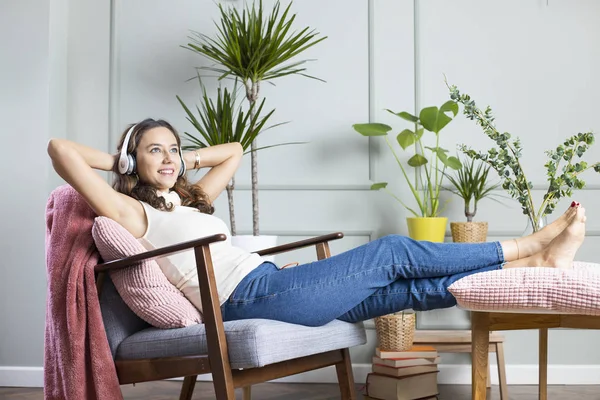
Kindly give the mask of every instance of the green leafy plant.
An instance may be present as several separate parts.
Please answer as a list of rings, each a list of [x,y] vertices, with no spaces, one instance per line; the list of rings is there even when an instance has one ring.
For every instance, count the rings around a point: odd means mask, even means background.
[[[371,190],[384,190],[391,195],[416,217],[437,217],[440,211],[439,195],[446,168],[457,170],[463,166],[457,157],[447,155],[448,150],[439,147],[439,133],[458,114],[458,105],[452,101],[448,101],[439,108],[435,106],[421,109],[418,117],[406,112],[399,112],[387,111],[415,125],[413,130],[405,129],[396,136],[396,141],[403,150],[411,149],[414,153],[408,160],[406,169],[388,138],[388,134],[393,128],[383,123],[372,123],[356,124],[352,126],[356,131],[364,136],[385,136],[387,144],[394,156],[417,204],[419,212],[412,208],[402,200],[387,189],[388,182],[375,183],[371,186]],[[424,131],[432,132],[435,136],[435,147],[423,146],[423,137]],[[407,171],[408,167],[415,168],[414,180],[410,179]],[[428,153],[432,162],[427,159]]]
[[[478,202],[484,198],[493,195],[493,191],[499,187],[501,183],[491,184],[488,183],[488,177],[491,166],[486,166],[483,162],[479,162],[475,166],[475,159],[463,160],[461,168],[455,171],[454,175],[446,174],[448,180],[454,188],[449,190],[464,200],[464,213],[468,222],[472,222],[477,212]],[[471,208],[471,201],[473,204],[473,208]]]
[[[508,132],[500,133],[495,126],[491,108],[488,106],[485,111],[480,110],[468,94],[461,94],[455,85],[449,87],[451,100],[464,106],[463,114],[469,119],[474,120],[481,127],[486,135],[495,142],[498,147],[493,147],[484,152],[478,152],[463,144],[458,148],[471,158],[482,160],[495,169],[502,180],[502,188],[520,203],[523,214],[527,215],[533,227],[534,231],[537,230],[543,217],[553,212],[560,198],[571,197],[573,190],[584,188],[585,183],[579,176],[584,172],[590,169],[600,173],[600,163],[588,164],[585,160],[580,160],[589,147],[594,143],[594,136],[592,132],[579,133],[568,138],[554,150],[545,151],[550,160],[545,163],[549,185],[540,206],[536,208],[532,195],[533,185],[526,177],[521,164],[522,150],[520,139],[516,138],[511,141],[511,136]]]
[[[187,115],[186,119],[190,122],[197,132],[197,136],[188,132],[184,132],[183,137],[189,143],[181,147],[185,150],[190,150],[239,141],[245,152],[260,133],[281,124],[276,124],[265,128],[267,122],[276,110],[272,110],[262,116],[265,99],[258,105],[254,104],[248,112],[244,112],[241,106],[236,102],[237,85],[234,86],[233,93],[226,88],[217,88],[216,103],[208,96],[206,89],[199,77],[201,92],[201,107],[196,106],[197,115],[186,105],[180,97],[176,96]],[[236,235],[236,228],[233,195],[235,187],[235,175],[226,188],[229,210],[231,230],[232,235]],[[254,151],[286,144],[297,144],[294,142],[258,148]],[[253,113],[253,107],[258,107]]]
[[[300,75],[316,79],[306,74],[303,66],[308,60],[290,62],[291,59],[327,38],[317,38],[318,33],[306,27],[298,32],[291,29],[297,15],[290,15],[291,2],[281,13],[280,3],[276,2],[268,16],[264,16],[261,0],[257,9],[254,2],[251,7],[247,5],[241,13],[234,8],[225,9],[220,3],[218,6],[221,14],[220,23],[215,22],[217,33],[215,38],[193,31],[192,41],[184,47],[204,56],[215,62],[217,66],[205,66],[198,69],[219,73],[219,80],[228,77],[239,78],[244,84],[251,112],[256,109],[254,105],[259,97],[260,85],[262,81],[269,81],[289,75]],[[253,222],[253,235],[259,235],[258,177],[256,152],[257,148],[256,140],[252,140],[251,147],[252,208]]]

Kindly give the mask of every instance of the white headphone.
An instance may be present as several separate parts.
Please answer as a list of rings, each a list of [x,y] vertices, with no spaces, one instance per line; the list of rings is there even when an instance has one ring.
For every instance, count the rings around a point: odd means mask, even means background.
[[[135,157],[127,152],[128,144],[132,133],[138,124],[134,124],[128,131],[125,137],[121,150],[118,162],[118,170],[120,174],[126,175],[130,175],[135,172],[136,164]],[[186,167],[180,147],[179,150],[179,154],[181,162],[181,167],[178,176],[184,175],[186,171]]]

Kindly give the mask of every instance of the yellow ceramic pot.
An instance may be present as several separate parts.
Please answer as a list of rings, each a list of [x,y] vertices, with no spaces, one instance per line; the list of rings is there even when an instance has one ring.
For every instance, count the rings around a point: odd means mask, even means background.
[[[447,217],[414,217],[412,218],[407,218],[407,222],[409,235],[412,239],[417,240],[435,242],[444,242],[447,223]]]

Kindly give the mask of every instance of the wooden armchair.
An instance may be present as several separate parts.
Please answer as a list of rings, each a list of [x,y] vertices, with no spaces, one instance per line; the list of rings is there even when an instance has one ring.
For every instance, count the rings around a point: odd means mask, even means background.
[[[185,377],[179,399],[191,399],[197,375],[211,373],[217,399],[235,399],[234,388],[244,388],[244,399],[250,399],[250,385],[329,366],[335,365],[342,399],[355,399],[354,381],[348,347],[366,343],[366,337],[363,325],[334,321],[322,327],[308,327],[261,319],[223,322],[215,282],[209,244],[225,240],[225,234],[207,237],[142,253],[137,255],[97,265],[95,269],[98,274],[97,285],[100,296],[103,317],[120,384],[125,384],[181,377]],[[194,248],[203,308],[204,324],[182,328],[165,330],[151,327],[136,316],[123,302],[105,272],[130,266],[141,260],[154,258]],[[259,251],[259,255],[272,255],[315,245],[318,259],[330,257],[329,241],[342,238],[343,233],[335,233]]]

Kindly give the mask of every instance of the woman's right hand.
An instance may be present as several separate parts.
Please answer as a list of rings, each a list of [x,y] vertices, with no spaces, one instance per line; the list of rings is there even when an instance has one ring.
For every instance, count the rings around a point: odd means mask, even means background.
[[[102,151],[64,139],[50,139],[48,146],[48,153],[52,160],[53,166],[57,173],[78,192],[85,198],[97,215],[111,218],[123,226],[138,238],[140,233],[144,231],[146,222],[143,208],[139,202],[131,197],[116,191],[94,170],[112,171],[118,155],[112,155]]]

